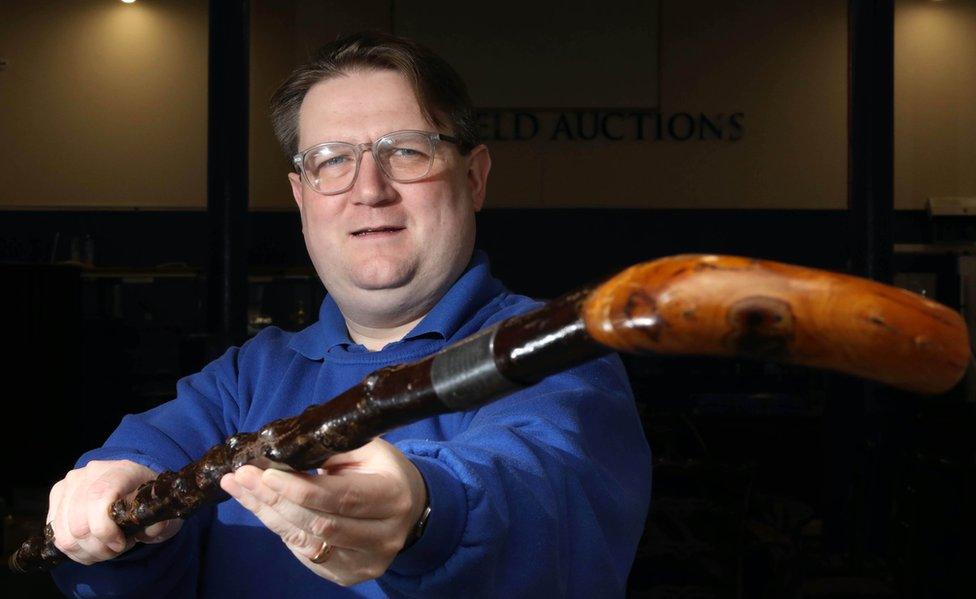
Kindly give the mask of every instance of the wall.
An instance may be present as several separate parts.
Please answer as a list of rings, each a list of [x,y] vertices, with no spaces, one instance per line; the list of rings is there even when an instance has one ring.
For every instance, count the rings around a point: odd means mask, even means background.
[[[488,207],[728,208],[843,209],[846,205],[846,1],[660,1],[657,107],[664,114],[741,115],[742,139],[587,141],[540,137],[528,142],[491,141],[494,163]],[[10,63],[0,74],[0,208],[80,207],[201,209],[205,206],[207,1],[203,0],[141,0],[130,6],[114,0],[41,1],[11,0],[0,4],[0,57]],[[929,195],[976,195],[976,146],[969,140],[976,124],[976,1],[898,0],[896,24],[896,207],[920,210]],[[266,109],[270,94],[292,66],[319,45],[340,34],[365,28],[396,30],[395,14],[414,5],[404,1],[366,0],[354,3],[331,0],[252,0],[251,205],[254,209],[293,209],[285,177],[290,167],[272,136]],[[629,77],[623,61],[608,55],[602,67],[621,78]],[[608,29],[627,25],[608,21]]]
[[[539,191],[544,205],[704,208],[835,208],[844,206],[846,173],[845,2],[811,2],[663,2],[661,20],[661,109],[663,113],[744,113],[744,134],[740,141],[703,141],[621,142],[563,148],[550,146],[541,154]],[[516,189],[519,184],[515,177],[501,180],[506,188]]]
[[[941,2],[926,0],[897,0],[896,5],[895,40],[895,206],[899,209],[924,208],[928,197],[955,196],[976,197],[976,53],[976,0],[948,0]]]
[[[129,6],[116,0],[76,0],[71,2],[6,0],[0,4],[0,56],[10,63],[0,74],[0,206],[13,207],[199,207],[205,204],[206,172],[206,135],[207,3],[203,0],[142,1]]]
[[[682,112],[713,115],[743,112],[744,135],[741,140],[635,140],[550,140],[547,134],[526,142],[492,140],[493,167],[489,187],[488,207],[739,208],[844,208],[846,201],[846,3],[838,0],[816,3],[794,0],[666,2],[660,2],[660,105],[636,108],[659,109],[666,115]],[[321,13],[315,36],[323,41],[366,25],[382,30],[390,25],[389,1],[359,2],[349,27],[336,22],[334,15],[345,13],[348,3],[315,2]],[[274,207],[292,203],[281,171],[254,163],[252,167],[252,205]],[[633,60],[607,55],[600,68],[627,80]],[[261,44],[282,48],[294,43],[295,35],[281,30],[275,43],[265,31]],[[270,128],[265,122],[252,120],[256,139],[270,139]],[[270,73],[256,72],[254,85],[272,89],[262,82]],[[254,147],[251,155],[266,158],[265,150]],[[455,62],[472,63],[472,57],[455,57]],[[298,1],[295,7],[307,10],[310,3]],[[607,28],[626,27],[625,22],[607,24]],[[520,19],[520,11],[512,9],[510,19]],[[394,7],[401,11],[409,4],[398,2]],[[592,111],[581,118],[592,119]]]

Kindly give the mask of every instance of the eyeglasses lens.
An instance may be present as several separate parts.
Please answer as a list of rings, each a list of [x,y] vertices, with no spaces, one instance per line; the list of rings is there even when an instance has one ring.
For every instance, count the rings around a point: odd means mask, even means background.
[[[433,160],[433,144],[430,138],[424,134],[408,133],[404,133],[383,138],[378,145],[378,157],[389,176],[396,181],[405,182],[417,179],[427,174]]]
[[[375,158],[384,172],[390,179],[400,182],[409,182],[422,178],[429,172],[434,156],[434,142],[426,133],[404,132],[381,137],[373,147],[376,153]],[[305,157],[304,166],[306,176],[311,186],[322,194],[339,193],[351,187],[357,174],[357,168],[361,155],[354,144],[336,142],[322,145]]]

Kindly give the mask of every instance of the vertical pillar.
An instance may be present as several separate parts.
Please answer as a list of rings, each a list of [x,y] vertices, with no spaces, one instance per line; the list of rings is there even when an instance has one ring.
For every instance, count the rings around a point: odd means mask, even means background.
[[[894,0],[848,0],[849,38],[848,158],[851,270],[854,274],[889,283],[893,277],[893,236]],[[889,409],[890,402],[880,401],[886,391],[877,385],[842,379],[832,391],[824,413],[826,451],[825,510],[825,540],[829,551],[853,555],[856,565],[862,564],[867,553],[878,550],[887,532],[887,507],[891,500],[889,484],[885,477],[889,438],[884,434],[886,418],[882,411]]]
[[[893,235],[892,230],[893,213],[894,103],[894,0],[849,0],[849,208],[851,220],[852,273],[889,283],[892,278]]]
[[[247,292],[247,247],[249,82],[249,0],[210,0],[209,7],[208,146],[207,200],[210,235],[210,260],[208,272],[208,322],[215,349],[219,352],[229,345],[244,342],[246,332]]]

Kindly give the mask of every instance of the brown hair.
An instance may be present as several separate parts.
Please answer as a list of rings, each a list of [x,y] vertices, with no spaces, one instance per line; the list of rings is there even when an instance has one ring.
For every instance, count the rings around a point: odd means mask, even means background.
[[[449,64],[430,50],[411,40],[379,32],[365,32],[346,36],[324,46],[315,52],[310,61],[296,68],[274,93],[270,102],[272,124],[276,137],[289,158],[298,152],[298,123],[301,104],[309,89],[320,81],[358,69],[387,69],[400,73],[411,83],[423,116],[435,126],[449,126],[452,134],[459,139],[459,149],[463,155],[480,143],[470,98],[463,80]]]

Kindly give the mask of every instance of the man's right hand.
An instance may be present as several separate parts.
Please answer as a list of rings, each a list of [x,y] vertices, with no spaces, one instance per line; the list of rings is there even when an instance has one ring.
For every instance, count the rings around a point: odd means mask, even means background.
[[[117,499],[123,497],[143,483],[156,477],[156,473],[146,467],[127,460],[114,461],[92,461],[82,468],[71,471],[51,489],[47,520],[53,527],[56,547],[72,560],[87,565],[114,558],[132,547],[136,542],[157,543],[167,540],[178,532],[182,525],[182,520],[175,519],[151,525],[128,540],[110,517],[110,508]]]

